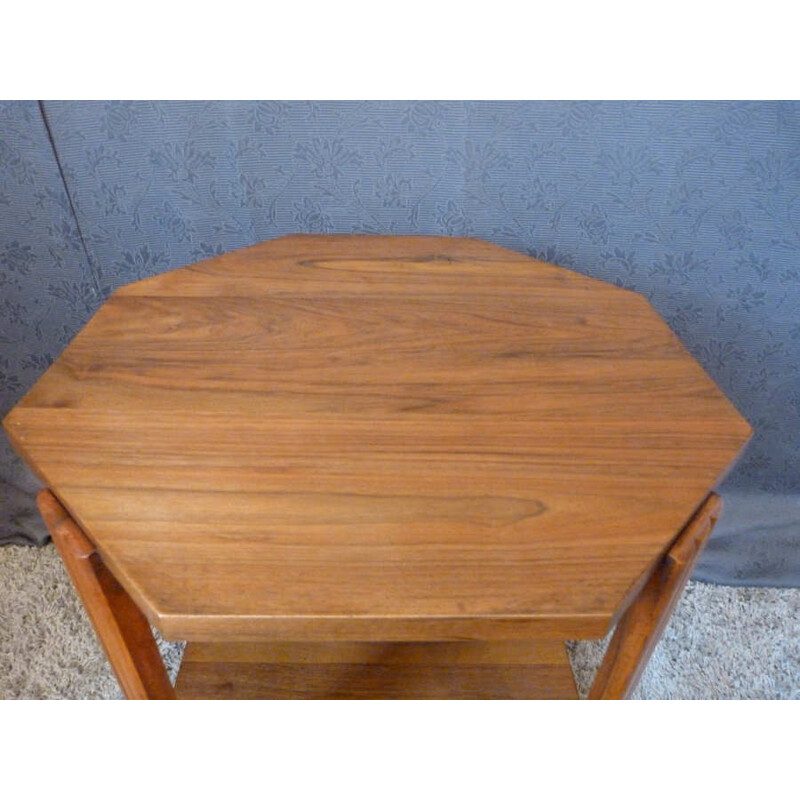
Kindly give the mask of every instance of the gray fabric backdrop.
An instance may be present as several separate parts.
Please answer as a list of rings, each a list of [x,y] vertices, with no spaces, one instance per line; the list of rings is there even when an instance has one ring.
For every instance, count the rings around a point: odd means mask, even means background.
[[[7,412],[109,292],[123,283],[289,232],[379,232],[476,236],[644,293],[757,431],[751,446],[720,488],[729,505],[696,576],[721,582],[760,585],[800,585],[800,159],[800,102],[208,102],[44,102],[0,105],[0,413]],[[31,512],[32,481],[3,441],[0,451],[0,476],[5,494],[0,530],[2,539],[40,541],[44,533]]]

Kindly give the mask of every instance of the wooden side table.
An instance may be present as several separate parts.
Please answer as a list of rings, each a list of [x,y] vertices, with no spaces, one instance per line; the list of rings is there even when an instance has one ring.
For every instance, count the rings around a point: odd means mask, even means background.
[[[108,301],[3,422],[14,446],[45,484],[39,506],[127,697],[174,697],[149,627],[188,643],[176,689],[182,697],[575,697],[576,693],[563,641],[572,638],[596,638],[617,627],[591,697],[623,697],[632,690],[719,511],[719,498],[709,491],[749,437],[750,428],[641,296],[480,241],[428,237],[296,236],[278,239],[126,286]]]

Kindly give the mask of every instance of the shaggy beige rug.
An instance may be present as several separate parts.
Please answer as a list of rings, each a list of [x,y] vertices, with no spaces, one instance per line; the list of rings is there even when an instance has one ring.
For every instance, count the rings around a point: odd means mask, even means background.
[[[800,589],[760,589],[721,587],[691,581],[634,695],[638,699],[800,699]],[[42,548],[15,546],[0,547],[0,696],[9,699],[114,699],[122,696],[52,544]],[[570,654],[580,692],[585,694],[604,652],[604,642],[570,642]],[[181,643],[159,642],[173,680],[178,668],[183,648]]]

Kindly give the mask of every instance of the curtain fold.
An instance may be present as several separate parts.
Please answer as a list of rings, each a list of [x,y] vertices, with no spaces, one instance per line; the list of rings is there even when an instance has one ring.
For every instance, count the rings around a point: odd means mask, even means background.
[[[89,271],[85,252],[39,104],[34,101],[0,102],[0,417],[4,416],[23,395],[81,327],[100,301]],[[0,543],[42,543],[49,538],[35,507],[34,496],[39,484],[13,452],[4,434],[0,435]]]

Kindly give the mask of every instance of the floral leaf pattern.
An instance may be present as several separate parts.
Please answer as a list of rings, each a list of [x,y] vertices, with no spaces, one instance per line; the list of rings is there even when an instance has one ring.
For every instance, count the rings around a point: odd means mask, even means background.
[[[4,102],[0,104],[0,416],[4,416],[37,379],[99,305],[99,288],[89,267],[37,102]],[[36,481],[11,448],[4,434],[0,436],[0,542],[44,542],[47,536],[35,508]]]
[[[289,232],[430,234],[479,237],[637,291],[645,295],[756,429],[755,438],[724,484],[724,490],[800,494],[800,102],[138,102],[47,102],[43,104],[66,184],[65,192],[37,103],[0,103],[0,400],[7,411],[111,291],[125,283]],[[19,483],[22,472],[7,448],[0,452],[0,480]]]

